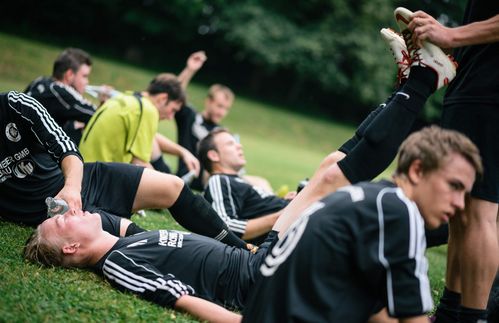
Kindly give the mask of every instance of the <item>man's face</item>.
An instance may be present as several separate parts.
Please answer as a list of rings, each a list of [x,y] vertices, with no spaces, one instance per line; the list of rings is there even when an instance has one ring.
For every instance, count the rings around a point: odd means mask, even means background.
[[[42,236],[51,240],[56,239],[71,243],[75,241],[79,241],[93,237],[102,230],[101,219],[99,214],[86,212],[79,210],[74,214],[70,211],[69,211],[62,215],[57,215],[44,221],[41,225],[40,228]]]
[[[84,94],[85,90],[85,88],[89,83],[89,76],[91,72],[91,66],[84,64],[80,66],[80,67],[76,73],[72,72],[71,71],[69,79],[69,83],[68,85],[72,86],[75,90],[81,94]]]
[[[438,169],[422,175],[415,187],[413,198],[417,205],[425,221],[426,227],[430,229],[438,228],[442,224],[448,222],[451,217],[455,216],[457,212],[464,209],[465,200],[465,196],[471,189],[475,179],[475,170],[469,162],[460,155],[456,153],[449,156],[446,162]]]
[[[159,110],[159,116],[160,120],[172,120],[174,117],[175,113],[179,111],[182,107],[182,103],[178,101],[166,100],[167,101],[163,104],[161,106],[158,110]]]
[[[214,93],[213,97],[207,97],[205,101],[205,117],[213,123],[218,124],[223,120],[228,113],[232,105],[233,100],[228,98],[222,91],[218,91]]]
[[[216,149],[220,166],[236,171],[238,171],[243,168],[246,163],[243,150],[241,144],[237,142],[232,134],[225,132],[217,134],[214,138],[214,142]]]

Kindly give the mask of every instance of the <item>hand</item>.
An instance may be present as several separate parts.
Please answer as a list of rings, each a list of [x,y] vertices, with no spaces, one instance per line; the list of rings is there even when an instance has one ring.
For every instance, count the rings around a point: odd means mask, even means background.
[[[98,94],[98,99],[101,104],[102,104],[110,98],[111,98],[112,94],[112,92],[114,89],[114,88],[108,85],[103,84],[103,85],[100,86],[100,90]]]
[[[207,57],[204,51],[199,51],[190,55],[187,61],[186,66],[189,70],[196,72],[202,67],[204,63],[207,59]]]
[[[197,177],[199,176],[200,168],[200,164],[198,159],[191,153],[186,149],[185,148],[182,152],[182,158],[187,167],[189,171],[194,171]]]
[[[420,48],[423,41],[429,41],[439,47],[444,48],[453,48],[453,29],[446,27],[442,25],[434,18],[428,14],[422,11],[418,11],[412,14],[411,20],[408,27],[413,33],[413,40]]]
[[[292,192],[288,192],[284,197],[285,200],[291,200],[295,198],[297,194],[297,192],[295,191],[290,191]]]
[[[65,200],[68,204],[70,212],[75,212],[80,210],[82,209],[81,192],[80,190],[75,188],[71,186],[66,185],[62,189],[55,197],[56,198]]]
[[[259,247],[254,245],[250,243],[248,243],[247,242],[246,247],[252,254],[256,254],[257,250],[258,252]]]

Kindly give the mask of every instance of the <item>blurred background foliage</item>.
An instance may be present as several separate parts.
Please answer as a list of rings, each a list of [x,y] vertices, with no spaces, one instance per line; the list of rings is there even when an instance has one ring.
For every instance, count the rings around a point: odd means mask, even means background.
[[[195,80],[206,83],[219,82],[231,86],[239,93],[285,105],[292,109],[308,113],[314,109],[337,120],[356,123],[363,119],[369,110],[387,97],[395,82],[395,67],[390,53],[379,36],[379,30],[384,27],[396,28],[392,12],[398,5],[414,10],[423,10],[433,15],[446,25],[458,25],[464,11],[465,0],[274,0],[115,0],[97,1],[48,0],[38,1],[17,0],[4,3],[0,30],[60,45],[79,47],[92,53],[122,60],[155,70],[179,72],[192,51],[204,49],[210,59]],[[438,120],[442,91],[429,101],[421,119],[423,123]]]

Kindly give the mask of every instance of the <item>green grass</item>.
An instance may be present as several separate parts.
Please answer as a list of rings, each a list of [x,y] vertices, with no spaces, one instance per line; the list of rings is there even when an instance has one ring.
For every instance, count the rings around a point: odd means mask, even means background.
[[[13,322],[85,321],[151,321],[186,322],[193,321],[189,316],[155,306],[130,295],[120,293],[114,290],[94,274],[82,270],[48,269],[25,263],[20,256],[24,242],[32,229],[0,222],[0,321]],[[301,179],[311,176],[322,159],[353,134],[354,129],[331,121],[320,116],[290,113],[282,107],[274,106],[243,97],[237,97],[233,109],[223,124],[240,135],[248,162],[247,173],[266,177],[276,189],[284,184],[293,190]],[[52,62],[62,49],[0,33],[0,91],[23,90],[30,81],[41,75],[50,75]],[[121,90],[142,90],[158,71],[143,70],[138,67],[93,56],[92,84],[110,84]],[[445,265],[445,247],[428,251],[430,263],[430,279],[435,297],[442,290]],[[148,212],[148,216],[144,218],[134,216],[134,220],[140,225],[148,229],[165,228],[180,228],[168,215]],[[188,91],[188,100],[201,109],[207,87],[192,83]],[[173,122],[163,121],[160,125],[160,131],[172,139],[176,139],[176,129]],[[166,157],[171,166],[176,169],[176,158]],[[392,166],[380,176],[388,178],[393,170]]]

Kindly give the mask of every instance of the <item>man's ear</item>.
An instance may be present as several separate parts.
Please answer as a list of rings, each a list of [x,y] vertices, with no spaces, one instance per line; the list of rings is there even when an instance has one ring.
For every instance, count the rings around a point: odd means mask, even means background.
[[[80,246],[80,243],[76,242],[73,243],[65,244],[62,248],[63,253],[66,254],[72,254],[76,253]]]
[[[169,96],[168,93],[162,93],[160,94],[164,96],[160,97],[163,99],[163,97],[165,101],[165,105],[167,104],[169,100]]]
[[[421,179],[424,175],[421,159],[415,159],[411,164],[409,168],[407,177],[412,184],[416,184],[420,182]]]
[[[71,68],[69,68],[69,69],[65,71],[63,75],[63,79],[62,82],[66,84],[71,84],[73,81],[75,74]]]
[[[220,161],[220,157],[218,153],[218,152],[213,149],[212,149],[208,151],[207,154],[208,159],[213,162],[218,162]]]

